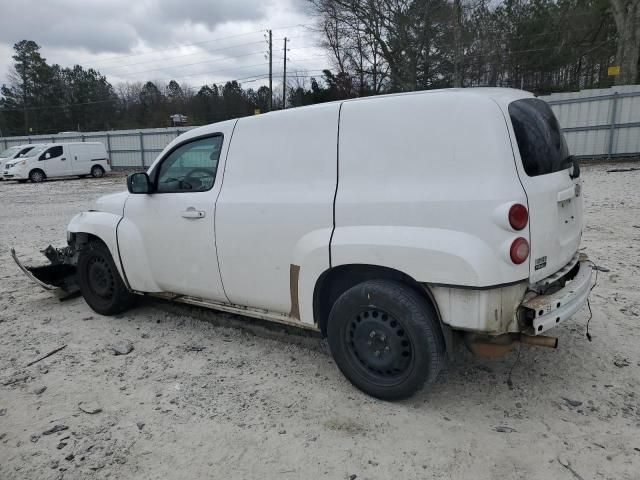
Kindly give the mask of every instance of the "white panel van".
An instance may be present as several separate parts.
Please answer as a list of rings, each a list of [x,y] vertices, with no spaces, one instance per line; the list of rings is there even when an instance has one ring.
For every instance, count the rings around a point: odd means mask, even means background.
[[[129,175],[128,191],[100,198],[92,210],[78,214],[68,226],[68,246],[45,251],[53,265],[23,270],[43,287],[66,294],[80,291],[91,308],[102,315],[113,315],[132,307],[138,295],[151,295],[308,329],[326,336],[337,365],[354,385],[373,396],[388,399],[404,398],[435,379],[446,358],[464,343],[475,353],[493,355],[506,352],[518,343],[555,347],[558,339],[543,334],[584,307],[590,292],[593,264],[578,251],[582,233],[582,195],[579,165],[569,154],[559,124],[547,104],[526,92],[508,89],[454,89],[373,97],[298,108],[218,123],[189,131],[170,143],[146,172]]]
[[[19,157],[25,154],[36,146],[32,144],[27,144],[25,145],[19,145],[10,147],[1,152],[0,153],[0,180],[3,180],[2,174],[4,167],[7,162]]]
[[[75,142],[69,143],[37,144],[30,150],[16,158],[5,163],[2,177],[6,180],[17,180],[21,182],[31,181],[37,183],[51,177],[78,176],[84,176],[91,175],[96,178],[102,177],[106,172],[110,172],[110,164],[104,144],[98,142]]]

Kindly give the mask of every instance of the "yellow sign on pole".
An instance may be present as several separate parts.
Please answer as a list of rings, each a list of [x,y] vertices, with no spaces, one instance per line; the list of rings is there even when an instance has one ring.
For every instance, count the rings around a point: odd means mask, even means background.
[[[620,66],[609,66],[608,69],[608,76],[619,76],[621,71]]]

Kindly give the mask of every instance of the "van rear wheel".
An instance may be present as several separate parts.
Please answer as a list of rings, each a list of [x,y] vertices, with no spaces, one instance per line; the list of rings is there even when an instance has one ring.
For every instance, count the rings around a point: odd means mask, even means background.
[[[99,178],[103,177],[105,172],[103,168],[101,166],[97,165],[96,165],[91,168],[91,175],[95,178]]]
[[[128,291],[116,267],[109,250],[103,242],[94,240],[84,245],[80,251],[77,266],[77,274],[80,290],[86,302],[93,310],[102,315],[114,315],[127,310],[135,304],[136,296]]]
[[[423,297],[410,288],[399,282],[383,280],[370,280],[354,286],[339,297],[330,312],[327,328],[327,337],[332,354],[339,368],[351,383],[364,392],[380,399],[395,400],[409,397],[425,385],[434,382],[445,360],[445,347],[436,312],[432,305]]]

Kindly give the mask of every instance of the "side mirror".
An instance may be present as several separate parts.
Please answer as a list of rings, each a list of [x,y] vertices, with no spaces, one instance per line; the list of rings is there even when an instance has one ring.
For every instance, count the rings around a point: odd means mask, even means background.
[[[127,180],[127,187],[129,192],[133,194],[148,194],[152,192],[152,184],[147,173],[145,172],[139,172],[128,175]]]
[[[48,151],[45,155],[45,159],[50,159],[51,157],[51,155]]]

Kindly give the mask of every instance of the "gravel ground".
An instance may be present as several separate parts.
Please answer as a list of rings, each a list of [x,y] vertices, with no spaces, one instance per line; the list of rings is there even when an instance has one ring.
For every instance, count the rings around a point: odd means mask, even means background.
[[[64,245],[66,224],[73,214],[89,207],[98,196],[125,188],[123,177],[58,181],[35,184],[0,183],[0,479],[197,478],[334,478],[615,479],[640,479],[640,353],[637,330],[640,319],[639,257],[640,223],[640,171],[607,173],[611,165],[583,167],[586,216],[584,252],[611,272],[601,272],[591,297],[593,342],[585,338],[586,309],[550,332],[561,339],[558,351],[525,347],[501,360],[478,360],[466,355],[449,364],[434,387],[402,402],[386,403],[364,396],[341,376],[320,339],[237,326],[256,324],[245,318],[151,301],[124,315],[108,318],[93,313],[80,297],[63,303],[28,282],[9,257],[11,245],[28,261],[40,261],[38,250],[49,244]],[[29,368],[26,364],[65,344],[64,349]],[[128,355],[114,355],[111,347],[120,347],[133,346]]]

